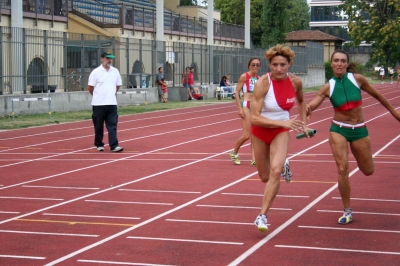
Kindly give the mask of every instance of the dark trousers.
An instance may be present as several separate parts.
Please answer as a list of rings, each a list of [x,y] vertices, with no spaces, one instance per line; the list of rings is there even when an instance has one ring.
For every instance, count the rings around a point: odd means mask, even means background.
[[[104,121],[108,132],[109,145],[112,150],[118,146],[117,131],[118,116],[117,109],[117,105],[106,105],[104,106],[92,106],[93,111],[92,118],[94,126],[95,132],[95,137],[94,144],[96,147],[100,147],[104,146],[103,140],[104,132]]]

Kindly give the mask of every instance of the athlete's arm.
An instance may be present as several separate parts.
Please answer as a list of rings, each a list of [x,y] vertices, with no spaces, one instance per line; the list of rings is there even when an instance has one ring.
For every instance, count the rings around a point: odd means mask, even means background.
[[[298,112],[300,116],[300,120],[303,122],[303,126],[304,126],[303,130],[307,138],[308,136],[308,132],[309,128],[305,125],[307,125],[307,116],[306,105],[304,99],[302,87],[302,80],[298,77],[294,75],[291,74],[290,78],[292,82],[294,88],[296,92],[296,97],[298,108]]]
[[[312,112],[320,106],[326,97],[329,97],[329,87],[330,89],[329,83],[326,83],[326,84],[322,86],[320,90],[318,92],[316,97],[306,106],[307,116],[308,117],[310,117]]]
[[[371,85],[363,75],[358,74],[354,74],[354,75],[359,86],[362,90],[366,92],[381,103],[399,122],[400,120],[400,112],[396,111],[394,108],[384,96]]]
[[[246,73],[245,73],[241,75],[238,81],[238,83],[236,87],[235,94],[235,98],[236,104],[239,110],[239,114],[242,118],[244,116],[241,113],[242,109],[240,101],[240,91],[241,91],[246,80]]]

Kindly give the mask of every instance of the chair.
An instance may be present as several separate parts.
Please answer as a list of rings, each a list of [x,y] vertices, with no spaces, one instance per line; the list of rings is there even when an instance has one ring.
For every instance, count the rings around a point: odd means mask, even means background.
[[[225,98],[228,97],[228,92],[224,91],[222,87],[217,87],[216,92],[216,96],[217,98],[219,94],[221,97],[221,98]]]

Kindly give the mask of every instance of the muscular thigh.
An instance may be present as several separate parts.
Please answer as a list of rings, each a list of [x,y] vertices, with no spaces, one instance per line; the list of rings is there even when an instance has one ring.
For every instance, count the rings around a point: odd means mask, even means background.
[[[270,148],[270,159],[271,169],[275,170],[279,172],[280,172],[287,156],[289,140],[289,133],[287,132],[284,132],[280,133],[275,137],[271,143]]]
[[[269,175],[270,167],[270,147],[268,144],[256,137],[252,137],[252,148],[254,152],[255,159],[257,163],[256,165],[260,176],[267,176]]]
[[[359,167],[362,172],[368,171],[373,169],[373,161],[372,154],[370,137],[368,136],[353,142],[351,143],[350,144],[351,150],[356,160]]]
[[[251,126],[250,113],[250,109],[249,109],[245,107],[243,108],[241,109],[243,109],[244,117],[242,120],[242,124],[244,131],[250,133],[251,131]]]
[[[345,137],[342,135],[338,133],[334,132],[330,132],[329,141],[332,152],[336,163],[338,167],[338,170],[341,170],[348,169],[348,143]]]

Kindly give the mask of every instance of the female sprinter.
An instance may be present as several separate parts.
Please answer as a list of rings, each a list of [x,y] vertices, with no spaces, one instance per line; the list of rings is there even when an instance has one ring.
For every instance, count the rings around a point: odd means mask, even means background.
[[[242,74],[239,79],[235,92],[235,98],[242,124],[243,130],[242,136],[238,139],[233,150],[230,152],[230,156],[235,165],[240,165],[240,162],[238,153],[240,148],[251,136],[251,130],[250,111],[251,103],[253,96],[254,87],[256,83],[259,78],[258,74],[261,64],[260,59],[256,58],[251,58],[248,64],[249,71]],[[251,147],[252,152],[252,156],[251,165],[255,165],[255,162],[253,150]],[[244,101],[240,102],[240,92],[243,88],[243,100]]]
[[[362,105],[361,90],[365,91],[380,102],[396,119],[400,121],[400,113],[395,110],[385,97],[380,94],[375,88],[370,85],[364,76],[355,73],[357,67],[353,64],[349,64],[349,56],[344,50],[336,50],[331,57],[331,65],[333,70],[334,76],[331,80],[320,89],[316,97],[311,101],[307,107],[307,115],[310,116],[312,111],[319,107],[326,97],[329,97],[334,109],[334,114],[332,123],[330,129],[329,141],[334,158],[336,163],[338,175],[338,186],[344,207],[344,214],[338,220],[338,224],[348,224],[353,220],[350,202],[349,164],[348,159],[348,143],[349,141],[352,153],[356,160],[359,168],[365,176],[373,175],[374,169],[374,165],[372,155],[370,138],[364,120],[362,109]]]
[[[258,173],[262,182],[266,183],[264,190],[261,210],[259,215],[254,222],[260,231],[267,232],[267,213],[271,206],[280,188],[280,176],[282,175],[286,181],[291,180],[291,173],[289,167],[289,163],[286,158],[288,150],[289,140],[289,130],[302,131],[308,136],[306,124],[306,106],[303,98],[302,83],[300,78],[292,74],[288,73],[288,71],[293,62],[295,54],[289,47],[281,45],[276,45],[268,50],[265,55],[269,63],[270,72],[260,78],[256,85],[252,104],[251,117],[253,140],[253,146]],[[301,120],[294,118],[290,119],[289,115],[289,111],[294,105],[297,100],[298,110]]]

